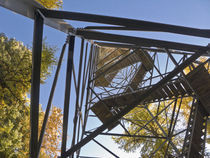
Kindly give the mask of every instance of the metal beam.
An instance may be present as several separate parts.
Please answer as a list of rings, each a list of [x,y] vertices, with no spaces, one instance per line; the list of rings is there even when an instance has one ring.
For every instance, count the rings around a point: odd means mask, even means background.
[[[31,19],[33,19],[35,18],[34,13],[37,9],[45,9],[44,7],[34,0],[0,0],[0,6],[1,6],[15,12],[19,14],[27,17]],[[49,26],[56,29],[66,33],[70,32],[68,31],[73,29],[73,27],[72,26],[63,20],[59,19],[50,19],[42,17],[44,18],[44,23]]]
[[[107,151],[115,157],[117,158],[121,158],[115,154],[110,150],[100,143],[94,139],[93,140],[93,141]]]
[[[43,28],[43,19],[39,13],[37,12],[35,12],[34,30],[33,41],[32,60],[32,69],[31,88],[31,94],[30,113],[30,124],[31,129],[30,142],[30,157],[33,158],[37,158],[38,156],[38,132],[39,112],[39,101],[40,83],[40,79],[41,59],[42,46]]]
[[[129,106],[128,106],[116,115],[114,116],[105,123],[99,127],[92,133],[86,137],[77,144],[70,148],[64,155],[64,157],[70,156],[71,155],[80,148],[86,144],[94,138],[101,133],[106,129],[112,124],[116,122],[122,117],[129,112],[145,99],[152,93],[163,85],[169,81],[181,71],[204,53],[206,53],[203,51],[201,51],[193,55],[185,61],[182,63],[172,71],[164,78],[156,84],[151,88],[146,91],[145,93],[138,97],[138,99]]]
[[[158,48],[154,48],[142,47],[137,45],[129,44],[113,43],[103,42],[99,42],[95,41],[97,42],[93,42],[97,45],[101,47],[106,47],[121,48],[134,49],[138,49],[140,48],[147,51],[162,53],[167,53],[165,49]],[[189,52],[181,51],[170,50],[171,53],[176,54],[184,54],[189,55],[193,54],[193,52]],[[210,54],[203,54],[203,56],[210,56]]]
[[[99,74],[93,78],[90,82],[94,81],[95,80],[106,73],[113,68],[113,67],[122,62],[130,56],[135,53],[136,53],[137,50],[135,50],[133,51],[119,60],[117,62],[113,62],[115,63],[109,66],[109,67],[104,70],[100,70],[111,62],[106,63],[103,67],[96,71],[99,71]],[[111,61],[112,63],[112,60]]]
[[[63,58],[65,52],[66,44],[67,46],[67,41],[66,41],[62,48],[62,49],[59,59],[55,75],[51,89],[50,94],[48,101],[47,107],[45,113],[43,122],[40,134],[38,145],[38,154],[39,154],[41,147],[44,136],[47,123],[51,107],[54,94],[54,93],[56,86],[58,78],[59,73],[61,66]]]
[[[159,151],[164,145],[167,141],[166,139],[154,152],[153,151],[149,158],[153,158],[157,151]]]
[[[53,18],[64,19],[81,21],[98,23],[115,25],[127,27],[129,31],[130,30],[149,31],[153,31],[166,32],[179,34],[186,35],[201,37],[210,38],[210,30],[206,29],[200,29],[174,25],[159,23],[132,19],[115,17],[99,15],[83,13],[74,12],[62,11],[48,10],[44,9],[42,11],[45,16],[49,18]],[[119,29],[123,29],[123,27],[119,27]]]
[[[87,30],[81,29],[77,29],[76,34],[77,35],[82,36],[86,39],[94,40],[107,41],[112,42],[116,42],[128,44],[132,44],[140,46],[149,47],[154,47],[171,49],[178,50],[195,52],[201,50],[207,50],[207,48],[203,46],[188,44],[173,42],[152,39],[144,38],[129,36],[113,34],[109,33],[105,33]]]
[[[163,139],[167,139],[167,137],[152,136],[142,135],[135,135],[137,134],[133,135],[126,134],[112,133],[100,133],[100,135],[113,136],[115,136],[120,137],[118,136],[123,137],[127,137],[142,138],[148,138]],[[87,131],[84,133],[89,134],[94,133],[92,132]]]
[[[75,143],[76,136],[77,122],[78,118],[79,106],[80,92],[81,80],[82,66],[83,62],[84,46],[84,40],[82,37],[81,41],[80,54],[79,66],[77,82],[76,92],[76,96],[75,111],[73,122],[74,123],[73,128],[72,147]],[[77,137],[79,137],[78,135]]]
[[[66,151],[67,136],[68,126],[69,107],[70,98],[71,86],[72,73],[73,67],[73,60],[74,50],[75,36],[70,36],[69,45],[69,49],[67,63],[66,81],[65,90],[64,108],[63,121],[63,126],[62,137],[61,152],[61,156],[63,156]]]
[[[98,41],[94,42],[94,44],[95,44],[102,47],[107,47],[122,48],[140,48],[140,46],[131,44],[127,44],[115,43],[101,42],[96,42]]]

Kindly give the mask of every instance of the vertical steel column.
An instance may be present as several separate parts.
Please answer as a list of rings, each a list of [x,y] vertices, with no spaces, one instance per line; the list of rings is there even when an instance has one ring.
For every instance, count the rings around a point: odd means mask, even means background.
[[[40,14],[36,11],[35,10],[34,17],[34,30],[33,41],[32,60],[32,69],[31,88],[31,93],[30,112],[30,123],[31,128],[30,139],[30,158],[37,158],[38,156],[38,129],[39,109],[39,99],[40,83],[40,79],[41,59],[42,46],[43,28],[43,19]]]
[[[87,61],[88,45],[88,41],[86,44],[85,53],[85,57],[83,67],[83,74],[82,85],[82,89],[80,103],[78,115],[79,119],[77,134],[77,144],[79,141],[79,136],[81,135],[80,133],[81,131],[80,126],[83,127],[84,120],[83,119],[82,114],[83,100],[86,98],[85,93],[85,85],[87,84],[86,80],[87,82],[87,71],[86,71],[88,67],[89,66],[86,66]],[[78,150],[77,158],[78,158],[79,152]]]
[[[88,114],[88,101],[90,97],[89,92],[90,92],[89,88],[89,84],[91,73],[90,71],[92,62],[92,56],[93,44],[91,44],[91,46],[89,54],[88,64],[86,70],[84,69],[86,71],[85,80],[84,82],[88,82],[86,84],[84,83],[86,86],[86,95],[84,115],[84,119],[83,119],[84,121],[82,127],[82,131],[80,140],[82,140],[84,136],[85,132],[86,125]],[[80,150],[78,150],[77,157],[75,158],[79,158],[80,152]],[[88,80],[87,78],[88,76]]]
[[[82,64],[83,60],[84,46],[84,40],[83,37],[81,43],[80,58],[79,65],[78,78],[77,78],[78,80],[76,90],[76,96],[75,111],[75,115],[73,120],[74,124],[73,130],[72,145],[73,146],[75,144],[76,134],[77,123],[78,117],[79,104],[80,90],[81,80]]]
[[[66,151],[67,136],[68,126],[69,107],[70,97],[71,86],[71,82],[73,66],[73,60],[74,50],[75,36],[70,36],[69,45],[68,57],[67,62],[67,67],[66,78],[65,93],[64,106],[63,123],[62,139],[61,150],[61,157],[63,157],[63,156]]]

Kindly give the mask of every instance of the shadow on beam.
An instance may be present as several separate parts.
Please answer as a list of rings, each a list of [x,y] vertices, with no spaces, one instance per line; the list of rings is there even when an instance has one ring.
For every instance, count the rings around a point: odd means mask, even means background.
[[[147,47],[155,47],[171,49],[178,50],[194,52],[200,51],[201,50],[206,51],[207,49],[206,47],[197,45],[188,44],[173,42],[152,39],[144,38],[129,36],[112,34],[86,30],[82,29],[77,29],[76,34],[80,36],[82,36],[86,39],[103,41],[116,42],[121,43],[130,44]]]
[[[117,29],[132,30],[145,31],[153,31],[166,32],[179,34],[186,35],[201,37],[210,38],[210,30],[206,29],[200,29],[187,27],[174,25],[159,23],[132,19],[115,17],[99,15],[83,13],[71,12],[65,11],[61,11],[49,10],[43,9],[42,12],[47,18],[52,18],[63,19],[80,21],[87,22],[92,22],[97,23],[115,25],[122,26],[124,27],[117,27]],[[113,27],[113,29],[116,29],[116,28]],[[106,29],[109,27],[105,27]]]

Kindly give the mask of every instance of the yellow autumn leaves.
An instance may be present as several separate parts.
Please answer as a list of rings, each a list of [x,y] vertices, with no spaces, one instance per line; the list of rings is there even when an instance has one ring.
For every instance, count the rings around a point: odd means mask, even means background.
[[[49,9],[57,9],[62,8],[63,1],[61,0],[35,0],[44,6],[45,7]]]

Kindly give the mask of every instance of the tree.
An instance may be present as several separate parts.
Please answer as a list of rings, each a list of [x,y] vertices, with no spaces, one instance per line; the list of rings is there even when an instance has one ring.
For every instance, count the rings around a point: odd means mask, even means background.
[[[31,70],[32,67],[31,60],[32,57],[30,49],[24,46],[23,43],[19,42],[14,39],[9,39],[4,35],[0,33],[0,138],[0,157],[4,158],[9,157],[28,157],[29,150],[30,128],[30,121],[29,99],[27,98],[27,94],[30,90]],[[55,157],[57,153],[55,149],[60,142],[53,139],[57,136],[57,138],[61,127],[61,111],[59,108],[53,107],[51,114],[49,118],[46,133],[48,141],[54,140],[54,145],[55,146],[49,147],[52,145],[47,144],[44,138],[43,146],[40,153],[41,157]],[[50,75],[53,65],[55,65],[55,57],[54,59],[55,47],[48,46],[44,41],[43,46],[42,58],[41,73],[41,83],[44,83],[44,80]],[[57,9],[61,8],[63,3],[62,0],[36,0],[42,5],[49,9]],[[44,121],[43,120],[44,112],[40,110],[40,122]],[[52,133],[50,129],[52,123],[56,124],[55,125]]]
[[[37,1],[45,7],[49,9],[57,9],[62,8],[63,2],[62,0],[35,0]]]
[[[30,49],[23,45],[23,43],[19,42],[14,39],[8,39],[4,34],[0,34],[0,138],[0,157],[4,158],[9,157],[28,157],[29,148],[30,126],[30,112],[29,105],[30,101],[27,95],[30,90],[31,81],[32,63],[32,54]],[[45,138],[48,140],[55,141],[55,147],[53,148],[50,144],[44,143],[41,152],[42,155],[47,155],[48,157],[52,157],[52,155],[56,155],[57,151],[52,152],[59,143],[59,139],[55,140],[58,136],[61,126],[61,110],[54,107],[51,113],[48,125],[46,132],[47,137]],[[56,60],[54,56],[57,48],[50,46],[44,41],[43,46],[42,56],[41,71],[41,83],[44,83],[45,80],[50,74],[54,65],[56,64]],[[40,108],[40,122],[44,121],[43,120],[44,113]],[[53,126],[50,124],[54,124],[56,129],[50,130]]]
[[[142,158],[146,158],[151,156],[156,149],[162,144],[164,144],[162,148],[161,149],[157,151],[153,157],[163,157],[167,147],[167,143],[164,143],[165,139],[148,138],[144,138],[130,137],[121,136],[119,137],[113,137],[114,141],[118,144],[120,148],[127,152],[133,152],[137,150],[140,151],[140,154]],[[141,108],[137,107],[138,108],[135,108],[129,113],[125,116],[125,118],[128,128],[128,132],[132,135],[150,136],[157,137],[163,137],[165,136],[159,127],[155,120],[151,121],[150,123],[146,125],[147,122],[151,120],[153,118],[152,117],[145,108]],[[171,109],[174,105],[174,103],[172,103],[171,108],[168,108],[161,113],[156,119],[159,123],[165,132],[166,130],[167,132],[168,126],[169,122],[170,124]],[[159,108],[160,109],[157,109],[158,105],[156,104],[157,103],[148,105],[148,108],[154,116],[159,112],[164,109],[165,105],[169,104],[170,100],[169,103],[167,100],[167,103],[161,102]],[[173,149],[169,146],[168,153],[173,153]],[[177,140],[173,140],[174,144],[178,144],[179,139],[177,137]],[[144,127],[145,124],[146,126]]]
[[[51,115],[49,117],[47,125],[44,139],[42,145],[40,153],[40,158],[47,158],[45,157],[53,158],[57,158],[58,155],[60,151],[60,144],[62,129],[62,122],[63,116],[61,112],[62,111],[61,109],[54,106],[53,106],[51,111]],[[41,130],[41,126],[44,118],[44,112],[41,112],[40,116],[39,131]]]

